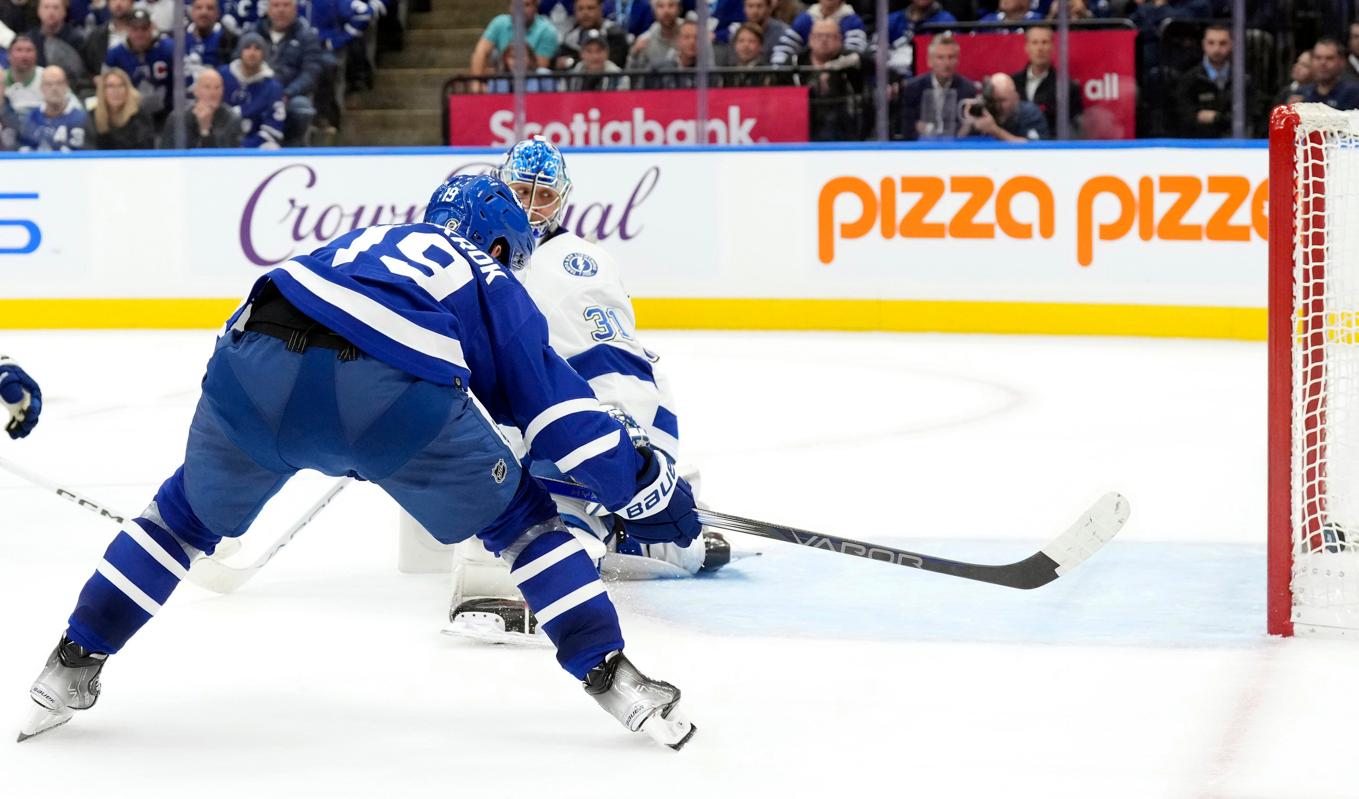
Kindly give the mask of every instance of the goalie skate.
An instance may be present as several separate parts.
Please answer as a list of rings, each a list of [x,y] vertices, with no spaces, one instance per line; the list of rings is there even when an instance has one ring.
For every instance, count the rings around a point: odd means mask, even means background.
[[[473,640],[485,643],[551,647],[551,642],[538,628],[537,620],[522,599],[479,597],[460,602],[450,613],[450,624],[442,630],[444,634]]]
[[[90,652],[64,636],[48,659],[44,669],[30,689],[30,697],[37,705],[28,721],[19,732],[17,741],[22,742],[67,723],[77,711],[92,708],[98,698],[100,690],[99,675],[107,658],[106,654]]]
[[[675,750],[681,749],[692,737],[697,727],[683,718],[677,706],[680,700],[680,690],[673,685],[646,677],[620,652],[615,652],[588,673],[584,681],[584,689],[608,712],[632,732],[643,731],[656,742]]]

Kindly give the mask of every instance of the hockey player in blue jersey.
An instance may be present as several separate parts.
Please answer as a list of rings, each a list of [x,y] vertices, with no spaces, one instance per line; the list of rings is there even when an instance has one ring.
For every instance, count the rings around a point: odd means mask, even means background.
[[[0,419],[5,425],[4,429],[12,439],[23,438],[31,432],[38,422],[42,407],[42,397],[40,387],[20,366],[7,356],[0,354],[0,407],[5,413]]]
[[[459,176],[438,187],[421,223],[360,228],[264,274],[226,325],[208,364],[182,467],[166,480],[141,515],[126,524],[81,592],[67,630],[29,693],[38,708],[19,740],[56,727],[96,702],[101,668],[166,602],[196,556],[211,552],[223,538],[242,535],[263,506],[299,468],[359,477],[377,484],[444,543],[476,536],[511,565],[512,573],[555,646],[559,663],[619,722],[676,749],[695,729],[680,717],[678,688],[643,676],[624,655],[619,619],[590,558],[561,522],[549,497],[520,466],[495,424],[510,424],[522,432],[533,453],[597,492],[606,506],[622,515],[629,533],[642,540],[688,542],[701,532],[690,488],[661,450],[634,447],[624,428],[600,406],[587,385],[549,346],[545,320],[510,272],[523,266],[535,247],[526,214],[509,188],[491,176]]]

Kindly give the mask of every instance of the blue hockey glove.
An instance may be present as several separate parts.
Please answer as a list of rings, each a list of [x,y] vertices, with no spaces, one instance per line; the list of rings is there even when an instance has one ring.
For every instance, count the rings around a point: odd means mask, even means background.
[[[0,406],[9,416],[5,429],[13,440],[25,437],[37,425],[42,406],[41,392],[38,386],[26,372],[10,359],[0,355]]]
[[[689,483],[677,475],[673,461],[663,452],[645,446],[638,451],[645,461],[638,477],[638,491],[626,507],[615,512],[622,520],[627,536],[644,543],[674,543],[682,547],[690,545],[700,534],[701,526],[695,511],[695,500]]]

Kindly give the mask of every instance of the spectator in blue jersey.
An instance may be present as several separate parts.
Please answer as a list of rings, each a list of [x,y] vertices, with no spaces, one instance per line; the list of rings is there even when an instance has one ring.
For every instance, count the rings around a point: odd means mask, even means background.
[[[368,56],[363,36],[376,13],[366,0],[313,0],[309,20],[316,28],[329,59],[317,91],[318,114],[323,118],[328,118],[334,127],[338,127],[343,96],[338,81],[343,78],[345,87],[371,86],[373,69]]]
[[[42,68],[41,89],[44,104],[31,110],[21,125],[19,135],[20,150],[27,152],[67,151],[80,150],[86,147],[87,114],[73,94],[63,70],[57,66]]]
[[[268,0],[266,18],[258,21],[254,30],[264,36],[271,46],[268,56],[268,62],[278,82],[282,85],[287,117],[284,128],[284,146],[296,146],[304,144],[316,113],[312,98],[325,66],[324,51],[316,31],[303,19],[299,18],[297,0]]]
[[[1021,143],[1050,138],[1050,133],[1043,115],[1036,105],[1021,98],[1013,79],[1006,73],[997,73],[984,79],[981,96],[962,102],[963,115],[959,133],[960,137],[988,137],[1000,142]]]
[[[185,73],[192,82],[203,71],[214,71],[230,62],[236,46],[237,37],[221,23],[218,0],[192,0],[189,12],[190,21],[186,29],[185,42]]]
[[[230,107],[224,104],[224,80],[216,70],[204,69],[193,83],[194,104],[180,112],[185,133],[185,149],[212,148],[232,148],[241,146],[242,134],[242,124],[239,115]],[[173,113],[168,120],[163,131],[160,145],[163,150],[176,148],[176,131],[179,121]]]
[[[788,24],[772,16],[773,0],[743,0],[744,21],[732,23],[727,27],[725,41],[734,48],[737,31],[744,25],[752,25],[760,33],[763,65],[767,65],[772,58],[774,49],[788,30]],[[734,62],[733,65],[753,66],[747,58],[744,63],[737,63],[733,53],[727,56],[726,60]]]
[[[599,34],[607,49],[609,61],[621,68],[626,62],[629,45],[627,35],[623,28],[605,15],[601,0],[575,0],[575,25],[565,33],[554,60],[556,69],[570,69],[581,58],[581,43],[586,34]]]
[[[103,72],[117,66],[129,75],[142,97],[142,107],[159,123],[170,110],[172,69],[174,54],[173,41],[160,35],[146,10],[139,8],[133,11],[128,22],[127,42],[109,50],[105,58]]]
[[[1302,102],[1321,103],[1338,110],[1351,110],[1359,108],[1359,84],[1346,78],[1344,71],[1344,48],[1336,38],[1322,37],[1317,40],[1312,50],[1312,83],[1301,90]]]
[[[99,75],[109,50],[126,42],[128,28],[134,6],[133,0],[108,0],[105,9],[106,13],[104,21],[87,30],[83,55],[87,71],[92,75]]]
[[[36,0],[0,0],[0,24],[17,34],[27,33],[38,25],[37,7]]]
[[[141,107],[141,98],[127,74],[118,68],[113,68],[104,74],[97,90],[95,106],[90,116],[87,142],[91,148],[102,150],[137,150],[154,148],[155,136],[154,125],[149,115]]]
[[[913,40],[919,26],[927,24],[944,24],[958,21],[955,16],[943,8],[937,0],[910,0],[910,4],[907,8],[889,14],[887,21],[890,52],[888,65],[900,75],[911,75],[914,70],[913,60],[914,56]]]
[[[836,22],[840,30],[843,42],[843,50],[846,55],[861,56],[868,48],[868,38],[862,19],[856,14],[852,6],[843,0],[818,0],[816,4],[809,7],[807,11],[797,17],[773,52],[770,62],[776,66],[791,65],[808,49],[808,38],[814,23],[823,20],[830,20]]]
[[[26,118],[31,110],[40,106],[43,101],[41,90],[41,71],[37,66],[37,50],[32,38],[26,35],[19,35],[12,40],[9,50],[10,65],[3,75],[3,88],[11,115],[16,118]]]
[[[907,140],[953,138],[958,130],[960,104],[976,96],[977,86],[958,74],[960,46],[949,32],[931,38],[926,57],[931,72],[908,80],[901,91],[900,100],[902,119],[900,135]]]
[[[40,66],[61,66],[71,82],[77,85],[85,84],[88,75],[82,57],[84,43],[82,35],[67,22],[66,0],[38,0],[39,25],[30,34],[37,48]]]
[[[660,69],[674,63],[674,51],[680,32],[681,7],[679,0],[650,0],[655,20],[646,31],[634,41],[626,66],[632,70]]]
[[[1030,9],[1028,0],[999,0],[997,11],[982,16],[979,21],[989,23],[1018,23],[1040,21],[1044,19],[1043,14]],[[1005,29],[990,29],[994,31]]]
[[[512,12],[495,16],[483,32],[474,49],[470,63],[470,73],[475,76],[490,74],[501,61],[513,38],[513,21]],[[511,12],[514,2],[522,2],[525,28],[525,40],[533,58],[527,66],[530,72],[540,68],[548,68],[559,46],[559,37],[556,28],[537,13],[537,0],[511,0]],[[476,91],[482,87],[474,81],[469,84],[469,90]]]
[[[283,142],[287,116],[283,85],[276,79],[272,69],[266,60],[267,45],[263,36],[254,30],[241,36],[236,59],[219,70],[224,84],[224,102],[236,111],[241,121],[241,147],[271,149],[278,148]]]

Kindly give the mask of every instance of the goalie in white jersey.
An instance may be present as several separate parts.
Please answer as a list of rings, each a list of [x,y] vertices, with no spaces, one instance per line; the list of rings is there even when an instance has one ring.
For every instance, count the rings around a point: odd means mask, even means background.
[[[560,223],[572,186],[561,151],[540,135],[514,145],[497,175],[514,190],[527,211],[539,242],[528,267],[514,273],[548,321],[550,346],[584,378],[602,404],[614,408],[639,443],[644,440],[679,461],[679,431],[673,396],[655,354],[645,349],[637,336],[633,309],[617,263],[602,247],[569,231]],[[660,577],[687,577],[722,567],[730,559],[730,547],[720,535],[706,530],[701,539],[684,548],[673,544],[644,544],[627,538],[613,517],[592,515],[583,502],[556,497],[560,515],[596,556],[606,579],[644,579]],[[450,632],[492,640],[515,640],[536,627],[503,561],[490,555],[477,541],[455,545]],[[550,463],[534,462],[530,469],[539,476],[561,478]],[[505,430],[521,454],[527,449],[517,431]],[[697,492],[697,473],[685,474]]]

